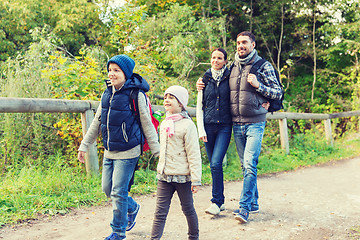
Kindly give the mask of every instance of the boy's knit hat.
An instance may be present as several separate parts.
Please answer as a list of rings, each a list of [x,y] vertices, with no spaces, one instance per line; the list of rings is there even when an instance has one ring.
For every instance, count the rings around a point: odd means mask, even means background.
[[[181,86],[175,86],[177,85],[169,87],[166,91],[165,90],[164,97],[166,94],[170,94],[176,97],[179,102],[183,105],[184,109],[186,109],[189,97],[189,95],[187,89]]]
[[[126,80],[130,78],[132,76],[134,67],[135,67],[135,61],[128,56],[124,54],[120,55],[117,55],[112,57],[107,63],[107,71],[109,71],[109,65],[110,63],[114,63],[118,65],[124,73],[126,78]]]

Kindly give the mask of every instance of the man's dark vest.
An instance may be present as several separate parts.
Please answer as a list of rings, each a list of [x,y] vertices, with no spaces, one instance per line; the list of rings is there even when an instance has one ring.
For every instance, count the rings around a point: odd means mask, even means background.
[[[229,81],[230,89],[230,101],[231,105],[232,119],[234,123],[254,123],[264,121],[266,121],[266,116],[267,110],[261,106],[262,104],[267,101],[262,95],[255,90],[247,81],[247,77],[254,61],[259,56],[256,56],[247,64],[241,68],[234,63],[232,67]]]

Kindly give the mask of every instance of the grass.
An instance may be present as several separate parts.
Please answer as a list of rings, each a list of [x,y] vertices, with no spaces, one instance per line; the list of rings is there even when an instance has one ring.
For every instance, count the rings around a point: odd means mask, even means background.
[[[86,175],[81,169],[71,168],[61,165],[64,161],[63,157],[56,155],[46,160],[54,163],[49,167],[34,166],[32,167],[25,167],[18,171],[14,170],[10,171],[1,179],[2,183],[0,187],[0,225],[17,223],[25,220],[37,218],[40,215],[47,215],[64,214],[68,212],[73,208],[78,208],[82,206],[101,204],[107,199],[101,191],[101,181],[99,176],[86,177]]]
[[[0,194],[0,225],[15,224],[30,219],[34,219],[44,215],[67,214],[71,209],[102,204],[107,200],[101,189],[101,181],[100,176],[87,177],[83,169],[65,166],[66,158],[58,154],[49,157],[43,165],[27,166],[19,170],[10,170],[1,177]],[[325,142],[318,141],[314,137],[304,136],[293,140],[289,155],[285,154],[283,150],[277,148],[263,151],[260,157],[258,167],[258,174],[262,175],[279,172],[295,170],[301,167],[305,167],[357,156],[360,151],[360,137],[340,139],[335,142],[335,147],[328,146]],[[156,191],[156,172],[148,169],[141,169],[136,172],[135,183],[131,190],[132,194],[148,194]],[[224,181],[232,181],[242,179],[241,169],[235,146],[232,140],[227,155],[227,163],[224,167]],[[211,172],[208,164],[203,164],[203,185],[211,184]],[[353,234],[359,234],[359,229],[355,228]],[[265,145],[264,149],[271,149]]]

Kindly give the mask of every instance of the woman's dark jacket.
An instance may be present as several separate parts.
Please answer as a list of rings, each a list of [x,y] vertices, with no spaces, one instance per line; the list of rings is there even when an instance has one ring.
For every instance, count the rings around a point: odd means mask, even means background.
[[[203,82],[205,83],[205,87],[203,91],[203,104],[204,120],[204,124],[232,124],[231,110],[230,105],[230,95],[229,80],[230,72],[228,68],[226,68],[222,77],[219,84],[213,79],[210,68],[205,73],[203,77]]]

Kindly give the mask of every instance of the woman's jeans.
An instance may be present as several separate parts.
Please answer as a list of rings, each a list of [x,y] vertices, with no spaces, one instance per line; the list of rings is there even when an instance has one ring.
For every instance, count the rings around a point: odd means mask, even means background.
[[[172,198],[175,191],[177,191],[180,201],[182,209],[187,221],[188,227],[188,239],[194,240],[198,240],[199,238],[198,218],[194,206],[193,201],[193,197],[191,189],[191,182],[181,183],[169,182],[159,180],[157,187],[157,198],[156,207],[152,229],[151,238],[152,240],[157,239],[155,240],[161,239],[164,229],[166,220],[169,210]]]
[[[257,122],[259,123],[241,124],[235,124],[234,122],[233,128],[234,138],[236,145],[238,154],[241,162],[243,174],[243,187],[239,203],[240,207],[248,211],[250,211],[252,207],[258,207],[258,200],[257,177],[257,167],[259,155],[260,155],[262,140],[266,122]]]
[[[205,129],[207,136],[207,142],[205,142],[205,146],[208,158],[210,163],[210,167],[212,176],[212,197],[211,202],[217,204],[219,208],[224,202],[224,194],[223,171],[223,160],[227,151],[230,142],[232,126],[223,124],[205,124]]]
[[[107,197],[110,197],[112,201],[113,211],[113,218],[110,224],[112,231],[117,233],[121,236],[125,236],[126,227],[128,223],[127,213],[130,212],[130,213],[135,211],[137,207],[137,203],[128,195],[128,189],[130,180],[132,176],[139,157],[129,159],[109,159],[105,158],[103,159],[102,182],[102,188]]]

